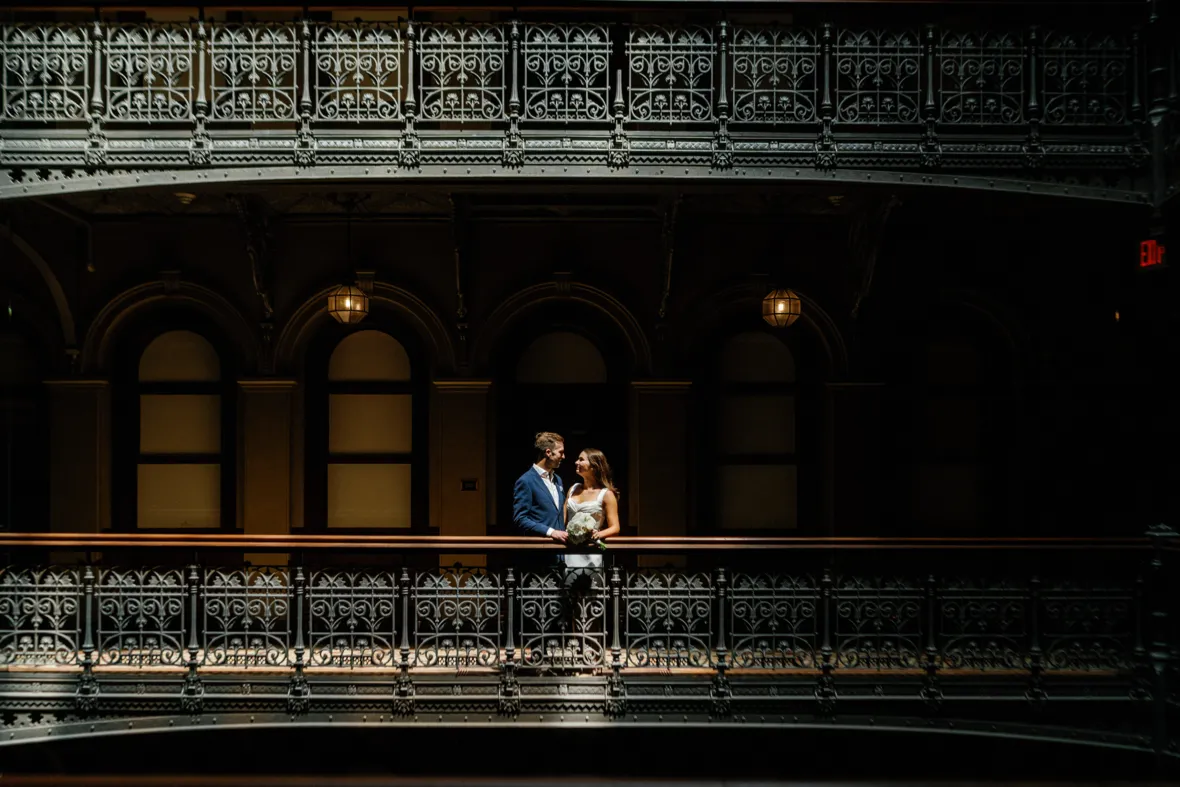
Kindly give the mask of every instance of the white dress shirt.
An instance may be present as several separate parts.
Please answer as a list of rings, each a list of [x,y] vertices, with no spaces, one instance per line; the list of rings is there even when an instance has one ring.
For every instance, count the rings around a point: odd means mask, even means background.
[[[545,469],[538,465],[534,464],[533,468],[541,477],[553,500],[555,507],[561,510],[561,504],[557,487],[553,479],[553,473]],[[552,537],[554,530],[553,528],[548,528],[547,533],[547,537]]]

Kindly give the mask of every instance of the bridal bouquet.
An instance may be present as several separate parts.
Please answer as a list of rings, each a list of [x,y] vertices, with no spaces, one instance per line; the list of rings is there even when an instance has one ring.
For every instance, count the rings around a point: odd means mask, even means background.
[[[568,534],[567,543],[572,546],[582,546],[590,543],[591,535],[598,527],[598,523],[592,515],[585,512],[574,514],[567,523],[566,529]],[[605,543],[598,541],[594,544],[601,549],[605,549]]]

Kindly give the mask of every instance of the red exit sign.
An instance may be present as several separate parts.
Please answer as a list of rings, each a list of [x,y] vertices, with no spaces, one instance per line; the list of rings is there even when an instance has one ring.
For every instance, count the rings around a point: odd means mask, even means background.
[[[1154,240],[1146,240],[1141,242],[1140,249],[1139,268],[1156,268],[1165,266],[1166,254],[1166,248],[1164,244]]]

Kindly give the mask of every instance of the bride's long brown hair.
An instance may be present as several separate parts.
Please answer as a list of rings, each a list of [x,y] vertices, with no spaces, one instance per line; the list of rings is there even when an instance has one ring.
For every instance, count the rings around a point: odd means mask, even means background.
[[[585,448],[581,451],[586,457],[587,462],[599,485],[615,494],[616,498],[620,495],[614,485],[610,466],[603,452],[595,448]]]

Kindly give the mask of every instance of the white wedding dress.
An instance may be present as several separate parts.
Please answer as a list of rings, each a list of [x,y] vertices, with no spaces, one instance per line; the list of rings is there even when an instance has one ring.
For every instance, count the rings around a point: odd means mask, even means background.
[[[603,500],[607,489],[602,489],[596,498],[578,503],[572,499],[581,491],[582,486],[579,482],[572,487],[567,498],[568,519],[582,512],[591,515],[598,525],[596,529],[602,530],[604,517]],[[603,556],[599,554],[589,554],[567,553],[565,557],[565,567],[574,569],[585,568],[603,568]]]

